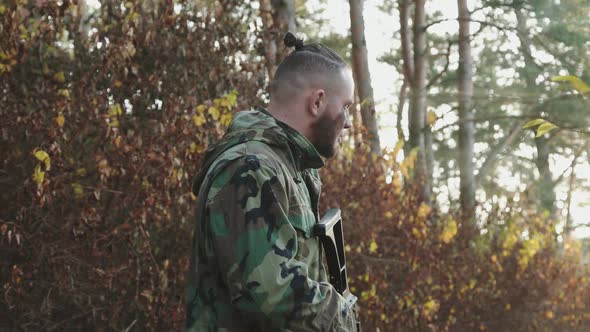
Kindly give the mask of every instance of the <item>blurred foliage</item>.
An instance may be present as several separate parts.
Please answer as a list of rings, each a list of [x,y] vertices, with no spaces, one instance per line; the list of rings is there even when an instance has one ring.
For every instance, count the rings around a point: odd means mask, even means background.
[[[260,42],[254,16],[256,12],[247,1],[181,2],[103,1],[99,9],[84,7],[85,2],[20,1],[2,5],[0,17],[0,86],[1,94],[0,187],[1,208],[0,213],[2,263],[0,272],[3,294],[0,307],[0,330],[65,330],[86,328],[114,330],[181,330],[184,318],[184,279],[193,229],[191,177],[198,172],[202,151],[222,134],[236,109],[258,102],[264,80],[262,59],[256,51]]]
[[[203,151],[223,133],[234,112],[261,103],[266,82],[257,12],[251,1],[178,1],[176,2],[102,1],[100,8],[84,8],[84,2],[21,1],[0,5],[0,79],[1,99],[0,156],[0,238],[2,295],[0,302],[0,330],[181,330],[184,319],[184,281],[193,230],[191,179],[198,171]],[[418,203],[414,188],[404,182],[415,165],[415,152],[398,161],[402,144],[378,157],[370,154],[362,142],[362,128],[354,128],[341,154],[323,169],[322,208],[339,207],[343,210],[352,291],[359,296],[364,330],[497,330],[586,330],[590,321],[590,272],[580,259],[587,260],[588,247],[569,240],[558,244],[553,223],[538,214],[526,191],[513,196],[503,205],[495,201],[477,233],[464,230],[460,212],[441,213],[436,207]]]
[[[404,182],[409,167],[413,167],[412,157],[397,162],[401,144],[379,157],[370,154],[365,147],[346,146],[336,161],[329,163],[322,173],[324,187],[322,198],[324,208],[338,206],[342,209],[345,226],[346,248],[351,290],[360,297],[363,328],[370,331],[471,331],[480,330],[501,331],[512,330],[521,331],[538,330],[545,331],[582,330],[590,325],[590,287],[588,281],[590,270],[580,259],[587,261],[587,253],[582,254],[580,242],[571,239],[561,243],[556,238],[552,221],[538,214],[534,204],[527,203],[526,192],[509,199],[506,205],[495,203],[479,231],[475,233],[469,231],[468,223],[464,224],[459,211],[443,214],[436,208],[418,202],[414,188]]]

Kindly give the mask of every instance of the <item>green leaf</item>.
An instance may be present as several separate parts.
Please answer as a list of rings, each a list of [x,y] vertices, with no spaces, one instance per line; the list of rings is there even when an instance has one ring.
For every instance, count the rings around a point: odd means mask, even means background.
[[[538,127],[536,137],[539,137],[547,133],[556,128],[558,127],[549,122],[546,122],[544,123]]]
[[[564,76],[556,76],[551,78],[551,81],[556,82],[569,82],[573,87],[575,89],[582,94],[585,94],[590,93],[590,87],[586,84],[579,78],[575,76],[571,75],[568,75]]]
[[[547,122],[543,119],[537,118],[539,119],[532,120],[526,123],[522,128],[527,129],[527,128],[531,128]]]

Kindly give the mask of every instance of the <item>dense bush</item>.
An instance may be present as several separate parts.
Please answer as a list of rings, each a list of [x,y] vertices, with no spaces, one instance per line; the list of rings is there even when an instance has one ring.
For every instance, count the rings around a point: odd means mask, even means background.
[[[209,143],[220,136],[238,105],[235,91],[239,91],[240,106],[256,102],[265,78],[258,56],[248,54],[257,44],[256,32],[244,28],[253,10],[239,1],[226,1],[223,8],[207,7],[196,10],[164,1],[156,8],[146,8],[146,2],[105,2],[92,17],[81,17],[80,8],[71,3],[35,2],[30,6],[26,1],[9,7],[2,5],[0,49],[2,57],[1,156],[1,240],[2,263],[0,273],[3,289],[0,325],[29,330],[61,330],[75,327],[92,326],[123,330],[131,326],[161,330],[180,329],[183,319],[184,274],[191,241],[193,197],[190,192],[191,177],[197,172],[201,154]],[[84,39],[78,31],[88,30],[89,36]]]
[[[181,330],[184,315],[184,280],[191,239],[193,197],[190,193],[190,179],[197,172],[203,150],[222,134],[234,111],[261,102],[265,81],[256,11],[243,1],[161,3],[104,1],[94,14],[70,2],[21,1],[0,7],[0,84],[1,94],[0,237],[2,296],[0,300],[0,328],[20,330],[63,330],[88,327],[111,330]],[[585,267],[581,265],[575,243],[558,244],[550,221],[536,215],[533,208],[513,202],[508,207],[492,211],[478,233],[463,232],[461,215],[443,214],[418,201],[408,180],[415,159],[411,153],[401,164],[396,161],[397,150],[380,157],[370,155],[358,138],[322,171],[324,189],[321,202],[324,208],[338,206],[343,209],[352,289],[359,296],[365,330],[559,330],[587,325],[590,294]]]
[[[561,243],[557,241],[552,221],[538,216],[534,206],[523,206],[514,200],[502,209],[494,206],[478,232],[469,231],[472,225],[462,221],[460,213],[442,214],[423,202],[419,202],[410,181],[404,187],[402,179],[408,179],[415,160],[413,153],[401,163],[395,162],[398,151],[392,151],[381,157],[371,156],[363,147],[343,152],[338,162],[332,163],[323,171],[323,205],[341,206],[345,222],[345,232],[352,291],[360,296],[362,320],[367,330],[396,331],[471,331],[480,330],[503,331],[559,331],[589,328],[590,288],[588,282],[590,271],[580,260],[581,255],[579,243],[572,241]]]

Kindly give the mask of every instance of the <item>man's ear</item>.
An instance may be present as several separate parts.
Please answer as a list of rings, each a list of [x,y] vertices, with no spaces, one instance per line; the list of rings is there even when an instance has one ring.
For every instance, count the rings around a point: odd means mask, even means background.
[[[321,113],[325,107],[326,103],[326,94],[324,89],[316,89],[312,91],[313,92],[309,95],[308,102],[308,109],[311,114],[315,117],[318,117]]]

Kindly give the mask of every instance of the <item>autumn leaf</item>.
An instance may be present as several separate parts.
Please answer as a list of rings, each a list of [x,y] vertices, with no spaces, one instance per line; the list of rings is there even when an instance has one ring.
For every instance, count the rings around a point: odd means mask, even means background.
[[[192,118],[196,126],[199,127],[203,125],[206,121],[205,117],[203,115],[199,114],[200,115],[193,115],[193,118]]]
[[[429,125],[432,126],[434,125],[438,118],[435,112],[433,111],[428,111],[427,116],[427,120]]]
[[[221,117],[220,123],[225,126],[229,126],[233,117],[232,114],[226,113],[227,114],[223,114]]]
[[[59,95],[64,97],[68,99],[70,98],[70,93],[68,89],[59,89],[57,93]]]
[[[564,76],[556,76],[551,78],[551,81],[556,82],[569,82],[575,90],[576,90],[582,94],[585,94],[590,93],[590,87],[586,84],[579,78],[575,76],[571,75],[568,75]]]
[[[427,218],[431,211],[431,207],[423,202],[422,202],[418,209],[417,216],[418,219],[423,221],[424,220]]]
[[[541,124],[537,129],[536,137],[540,137],[554,129],[558,127],[549,122],[544,122],[546,123]]]
[[[83,195],[83,188],[80,183],[75,182],[77,183],[72,183],[71,185],[74,192],[75,196],[79,198],[80,197]]]
[[[64,83],[65,81],[65,76],[63,71],[58,71],[60,72],[55,73],[53,77],[55,80],[61,83]]]
[[[439,239],[446,244],[448,244],[453,238],[457,233],[458,229],[456,221],[454,219],[450,218],[446,223],[440,236]]]
[[[196,107],[196,111],[202,114],[203,113],[204,113],[206,109],[207,109],[205,105],[199,105]]]
[[[87,172],[85,168],[78,168],[76,171],[76,175],[81,177],[86,176]]]
[[[61,114],[59,114],[56,118],[55,120],[59,127],[63,127],[65,120],[64,116]]]
[[[215,106],[210,106],[208,110],[208,114],[213,118],[213,120],[217,121],[218,120],[220,116],[220,112],[219,111]]]
[[[521,128],[526,129],[530,128],[535,127],[546,122],[546,120],[538,118],[539,119],[532,120],[528,122]]]
[[[41,170],[41,166],[40,164],[36,165],[36,166],[32,177],[35,183],[39,186],[41,186],[45,176],[45,172]]]
[[[238,90],[234,90],[226,96],[227,99],[229,103],[232,107],[236,105],[238,92],[236,91]]]
[[[51,166],[51,161],[49,155],[44,151],[40,149],[35,149],[33,152],[34,155],[37,159],[45,164],[45,170],[50,170]]]
[[[375,253],[377,250],[378,246],[375,240],[373,239],[372,239],[369,245],[369,252],[371,253]]]

